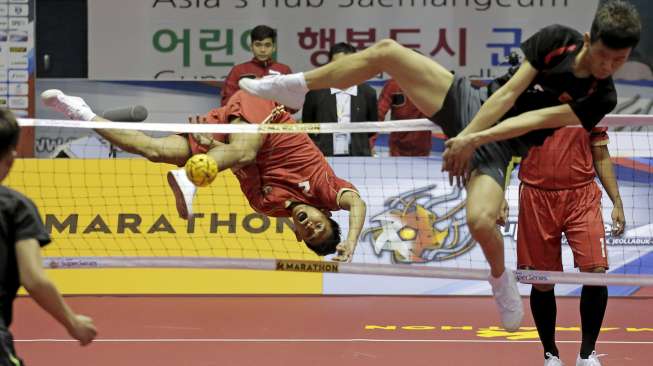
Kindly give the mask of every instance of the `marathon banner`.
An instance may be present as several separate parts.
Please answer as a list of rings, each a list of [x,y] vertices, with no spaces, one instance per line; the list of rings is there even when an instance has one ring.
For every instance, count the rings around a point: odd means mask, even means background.
[[[326,63],[330,46],[339,42],[347,42],[362,50],[382,39],[390,38],[435,60],[448,68],[469,76],[488,78],[504,73],[510,52],[519,52],[519,45],[538,30],[553,23],[570,26],[582,32],[589,31],[599,0],[312,0],[89,0],[89,78],[96,80],[223,80],[234,65],[251,59],[249,31],[257,25],[264,24],[278,30],[277,60],[290,66],[292,70],[305,71]]]
[[[45,248],[43,256],[79,257],[114,256],[195,256],[305,259],[315,260],[319,258],[297,243],[289,218],[272,218],[253,212],[243,194],[237,180],[231,173],[220,174],[211,187],[199,189],[193,204],[194,215],[189,221],[179,217],[172,192],[167,182],[166,173],[178,167],[165,164],[155,164],[143,159],[19,159],[6,183],[34,200],[43,217],[43,221],[54,242]]]

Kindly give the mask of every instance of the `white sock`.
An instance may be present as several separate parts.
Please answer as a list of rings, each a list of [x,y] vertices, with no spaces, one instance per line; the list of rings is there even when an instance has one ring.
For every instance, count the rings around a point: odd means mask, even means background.
[[[97,115],[89,108],[87,109],[83,109],[80,111],[80,115],[75,117],[79,117],[79,119],[85,121],[89,121],[96,117]]]
[[[491,273],[489,277],[489,281],[492,285],[496,285],[502,282],[507,281],[506,276],[506,275],[508,272],[507,267],[502,274],[498,277],[494,277]]]
[[[288,86],[295,90],[299,89],[300,90],[306,93],[309,91],[305,78],[304,73],[300,72],[301,73],[297,73],[286,75],[285,81],[286,81]]]

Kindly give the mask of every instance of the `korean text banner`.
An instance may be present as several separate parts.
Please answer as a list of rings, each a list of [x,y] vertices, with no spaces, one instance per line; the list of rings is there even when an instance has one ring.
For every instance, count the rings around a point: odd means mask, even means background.
[[[259,24],[268,25],[278,30],[277,59],[298,71],[309,70],[326,62],[329,47],[338,42],[348,42],[360,50],[382,39],[391,38],[436,60],[448,68],[472,76],[487,77],[496,75],[510,53],[519,49],[519,44],[542,27],[555,23],[570,26],[582,32],[588,31],[598,2],[593,0],[258,0],[89,0],[89,78],[99,80],[223,80],[232,66],[251,58],[249,30]]]

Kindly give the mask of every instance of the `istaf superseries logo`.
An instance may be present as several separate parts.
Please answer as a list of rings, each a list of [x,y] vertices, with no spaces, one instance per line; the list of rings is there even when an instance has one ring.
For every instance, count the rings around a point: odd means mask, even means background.
[[[470,234],[465,220],[465,199],[460,188],[455,187],[449,193],[438,189],[437,185],[433,184],[392,197],[385,202],[383,211],[371,217],[370,222],[371,228],[366,230],[363,234],[363,241],[369,242],[379,257],[385,251],[391,251],[394,262],[405,263],[422,263],[434,261],[443,261],[454,258],[470,250],[475,243]]]

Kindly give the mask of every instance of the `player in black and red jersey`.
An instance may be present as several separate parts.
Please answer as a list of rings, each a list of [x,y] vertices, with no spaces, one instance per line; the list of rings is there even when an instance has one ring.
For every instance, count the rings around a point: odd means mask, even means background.
[[[339,62],[334,62],[306,73],[270,76],[259,79],[242,79],[239,86],[247,92],[276,101],[291,108],[300,108],[306,93],[310,90],[334,87],[342,89],[358,84],[382,72],[388,72],[419,110],[440,126],[450,139],[446,142],[443,167],[453,177],[469,177],[467,188],[467,220],[472,236],[480,243],[491,270],[490,280],[506,330],[518,330],[523,314],[523,307],[514,276],[505,270],[502,236],[496,227],[504,202],[505,171],[513,155],[525,155],[531,146],[542,143],[556,128],[568,125],[581,125],[590,131],[616,104],[616,93],[611,75],[623,65],[640,38],[641,26],[638,13],[632,5],[621,0],[608,1],[598,9],[590,31],[584,34],[565,26],[555,25],[544,28],[524,42],[521,47],[526,59],[512,77],[485,101],[480,91],[473,88],[468,79],[453,75],[438,63],[390,40],[384,40]]]

